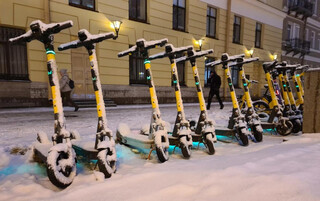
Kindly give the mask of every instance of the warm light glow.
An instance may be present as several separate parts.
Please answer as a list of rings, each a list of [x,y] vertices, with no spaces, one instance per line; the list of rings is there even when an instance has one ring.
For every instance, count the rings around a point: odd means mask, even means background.
[[[120,28],[122,23],[121,21],[113,21],[112,24],[112,28],[113,28],[117,31],[119,31]]]
[[[277,58],[277,54],[274,54],[273,56],[273,60],[276,60]]]
[[[197,45],[200,49],[200,51],[203,43],[203,39],[198,39],[200,40],[196,40],[194,41],[195,45]]]
[[[251,56],[251,58],[254,52],[254,49],[249,49],[251,50],[246,50],[246,54]]]

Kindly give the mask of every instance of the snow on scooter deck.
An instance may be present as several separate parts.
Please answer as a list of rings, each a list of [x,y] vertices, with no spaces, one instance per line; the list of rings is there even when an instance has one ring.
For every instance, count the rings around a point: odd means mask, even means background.
[[[129,133],[124,134],[119,132],[119,130],[117,130],[116,134],[117,140],[118,142],[129,146],[142,148],[146,149],[150,149],[154,148],[154,140],[150,139],[149,139],[148,135],[141,134],[140,130],[133,130]]]
[[[98,151],[97,149],[94,149],[95,143],[94,141],[88,141],[76,140],[72,140],[72,146],[75,151],[78,157],[79,156],[80,156],[89,160],[93,160],[97,159],[97,155]]]
[[[43,163],[47,163],[47,159],[48,153],[51,147],[52,147],[52,143],[42,143],[36,142],[34,146],[34,153],[35,157],[39,158]]]

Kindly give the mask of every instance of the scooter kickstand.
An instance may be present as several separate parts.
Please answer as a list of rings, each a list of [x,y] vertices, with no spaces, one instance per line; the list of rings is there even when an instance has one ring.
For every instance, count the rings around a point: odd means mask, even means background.
[[[147,160],[150,160],[151,155],[152,151],[156,150],[154,149],[156,148],[151,148],[147,158]]]

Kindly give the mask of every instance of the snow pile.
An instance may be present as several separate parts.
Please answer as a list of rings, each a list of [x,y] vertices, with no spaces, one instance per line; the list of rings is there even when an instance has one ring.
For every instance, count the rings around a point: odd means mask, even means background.
[[[191,158],[187,160],[183,159],[178,148],[173,155],[173,145],[169,149],[170,159],[164,163],[159,164],[155,151],[151,156],[151,160],[146,160],[146,154],[140,153],[133,153],[130,148],[117,144],[117,172],[108,179],[104,179],[103,173],[93,171],[94,164],[90,166],[79,161],[77,165],[77,175],[70,186],[64,190],[60,190],[51,184],[47,176],[45,167],[26,160],[27,155],[9,155],[9,152],[4,152],[9,145],[30,146],[31,142],[36,141],[36,130],[40,129],[49,133],[52,129],[52,112],[38,109],[42,112],[11,113],[0,115],[0,147],[5,147],[4,149],[0,148],[1,165],[0,172],[0,200],[97,200],[147,200],[184,200],[215,200],[224,201],[228,200],[263,201],[290,200],[295,201],[320,201],[320,168],[320,134],[291,135],[284,137],[266,134],[262,143],[255,143],[251,141],[248,147],[239,146],[237,142],[225,143],[218,141],[215,145],[216,152],[213,156],[207,154],[204,145],[200,145],[200,150],[193,149]],[[110,130],[115,131],[120,121],[127,122],[130,128],[150,122],[150,104],[149,107],[125,106],[120,106],[116,108],[108,108]],[[91,131],[96,127],[96,109],[88,109],[77,113],[78,117],[67,119],[71,129],[80,130],[84,140],[93,141],[96,133]],[[219,105],[214,103],[208,115],[222,125],[226,125],[233,106],[229,103],[225,103],[225,110],[220,110]],[[167,105],[160,105],[163,119],[173,124],[176,117],[175,104]],[[197,119],[200,113],[198,104],[191,105],[185,104],[185,111],[189,119]],[[14,124],[10,121],[11,117],[16,117]]]
[[[3,167],[7,166],[9,164],[10,160],[10,159],[7,153],[2,149],[0,149],[0,160],[1,158],[0,163],[0,169]]]

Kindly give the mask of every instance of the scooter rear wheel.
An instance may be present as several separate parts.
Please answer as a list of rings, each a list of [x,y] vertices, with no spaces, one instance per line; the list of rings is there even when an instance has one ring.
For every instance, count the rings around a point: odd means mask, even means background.
[[[110,156],[111,158],[114,153],[108,148],[109,149],[104,149],[100,151],[99,150],[98,157],[98,163],[99,171],[103,173],[105,176],[105,178],[109,178],[113,175],[112,174],[116,172],[116,161],[112,159],[109,159]]]
[[[269,109],[269,105],[265,102],[260,100],[261,101],[257,101],[253,102],[253,107],[255,111],[255,112],[259,113],[263,112],[268,113]]]
[[[300,120],[298,119],[294,119],[294,120],[290,122],[293,124],[292,133],[297,133],[301,131],[302,129],[302,125]]]
[[[182,136],[180,139],[180,147],[182,154],[184,158],[189,159],[191,155],[191,147],[193,146],[188,145],[187,140],[187,136]]]
[[[50,181],[56,186],[63,189],[67,187],[72,183],[74,178],[76,174],[76,161],[74,151],[71,147],[66,152],[65,149],[60,149],[60,151],[58,146],[61,144],[57,144],[55,149],[51,149],[48,154],[47,161],[47,174]]]
[[[285,120],[285,125],[280,124],[276,126],[276,129],[277,133],[283,136],[286,136],[290,134],[292,130],[293,126],[293,125],[289,120]]]
[[[210,134],[212,133],[208,134],[207,133],[205,141],[208,152],[209,155],[213,155],[215,153],[214,142],[212,138],[212,134]],[[210,137],[208,136],[210,135]]]

